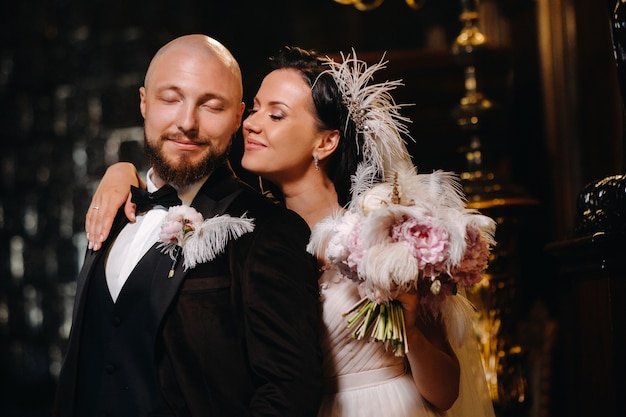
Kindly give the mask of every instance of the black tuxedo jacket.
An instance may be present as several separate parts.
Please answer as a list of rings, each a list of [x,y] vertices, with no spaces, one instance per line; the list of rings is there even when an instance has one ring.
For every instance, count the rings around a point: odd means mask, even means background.
[[[307,225],[298,215],[275,204],[238,180],[226,164],[214,172],[200,190],[191,205],[206,218],[222,214],[254,218],[255,230],[229,242],[224,252],[214,260],[184,272],[180,261],[172,278],[167,277],[173,261],[155,246],[145,255],[157,260],[156,271],[151,278],[149,306],[154,319],[149,330],[154,336],[155,369],[164,398],[176,416],[315,416],[321,396],[322,374],[318,333],[321,323],[316,262],[305,250],[310,233]],[[77,359],[81,348],[81,325],[87,290],[97,258],[106,254],[112,242],[127,221],[120,211],[109,238],[100,251],[88,251],[78,277],[72,329],[58,385],[54,416],[72,417],[75,400]]]

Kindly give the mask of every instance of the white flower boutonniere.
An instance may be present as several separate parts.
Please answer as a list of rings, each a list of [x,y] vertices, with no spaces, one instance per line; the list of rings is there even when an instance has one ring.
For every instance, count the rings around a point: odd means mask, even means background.
[[[237,218],[226,215],[217,216],[204,220],[201,214],[189,205],[172,206],[162,224],[159,239],[160,243],[159,248],[171,257],[173,261],[168,277],[172,277],[182,252],[184,269],[188,270],[200,263],[211,261],[224,250],[229,240],[238,238],[244,234],[254,230],[254,221],[244,215]]]

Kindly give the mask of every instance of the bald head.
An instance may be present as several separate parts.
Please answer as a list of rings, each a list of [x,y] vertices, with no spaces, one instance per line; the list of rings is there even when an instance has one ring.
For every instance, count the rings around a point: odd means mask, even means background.
[[[184,187],[204,178],[227,159],[232,137],[240,127],[244,108],[242,82],[239,65],[229,51],[217,41],[204,35],[188,35],[173,40],[159,50],[150,63],[144,82],[144,86],[140,87],[140,110],[144,119],[144,126],[146,149],[151,166],[162,181]]]
[[[170,59],[180,59],[181,55],[193,56],[199,59],[213,59],[218,61],[232,73],[241,88],[241,95],[239,99],[241,100],[243,95],[242,78],[239,64],[227,48],[218,41],[208,36],[200,34],[192,34],[179,37],[171,41],[159,49],[151,61],[145,76],[144,82],[144,86],[148,87],[151,81],[152,75],[161,62]]]

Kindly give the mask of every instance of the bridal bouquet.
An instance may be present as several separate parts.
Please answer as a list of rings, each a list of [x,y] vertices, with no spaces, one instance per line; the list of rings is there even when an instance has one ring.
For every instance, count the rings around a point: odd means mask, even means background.
[[[356,328],[352,336],[356,339],[370,338],[383,343],[397,355],[404,355],[408,350],[402,308],[399,302],[394,300],[394,295],[402,292],[417,291],[421,303],[434,308],[446,297],[454,295],[459,286],[468,287],[480,281],[482,272],[487,266],[491,248],[494,244],[495,223],[492,219],[466,207],[465,200],[460,183],[454,174],[440,171],[429,174],[416,174],[409,169],[409,173],[396,173],[393,180],[371,185],[362,190],[353,190],[353,200],[346,210],[322,221],[314,228],[308,250],[312,253],[325,257],[330,263],[336,265],[344,275],[364,285],[366,296],[344,315],[348,316],[348,326]]]

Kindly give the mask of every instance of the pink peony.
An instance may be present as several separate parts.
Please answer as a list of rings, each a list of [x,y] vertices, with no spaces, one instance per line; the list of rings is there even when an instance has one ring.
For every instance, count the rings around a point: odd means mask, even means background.
[[[466,287],[473,285],[481,281],[482,277],[481,274],[483,270],[487,268],[489,259],[490,249],[488,242],[483,239],[478,229],[468,227],[466,237],[466,249],[462,261],[457,267],[453,268],[452,275],[457,282]]]
[[[342,221],[335,224],[332,237],[327,244],[326,253],[326,257],[333,263],[345,262],[351,250],[353,237],[351,236],[354,232],[354,230],[361,221],[361,219],[354,213],[347,212],[341,217]]]
[[[448,254],[449,242],[449,237],[447,231],[441,227],[433,227],[433,222],[430,217],[421,222],[414,218],[410,217],[401,219],[392,226],[391,233],[391,237],[395,242],[404,241],[409,247],[410,252],[418,261],[420,269],[431,267],[441,264],[446,258]]]
[[[182,222],[169,220],[163,222],[161,226],[161,230],[159,236],[159,241],[166,243],[173,243],[177,242],[179,236],[183,236],[183,226]]]
[[[348,235],[346,243],[349,254],[346,261],[347,264],[350,268],[355,269],[363,258],[364,251],[365,251],[360,240],[360,234],[362,227],[362,221],[360,220],[355,222],[351,231]]]
[[[190,206],[181,205],[170,208],[167,215],[162,224],[159,236],[159,240],[166,244],[176,244],[182,247],[187,237],[202,225],[203,219],[202,214],[198,212]]]
[[[197,225],[202,223],[203,219],[202,214],[197,211],[193,208],[189,206],[183,205],[175,206],[170,208],[166,217],[165,221],[177,221],[183,223],[190,222]]]

